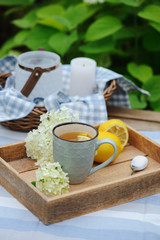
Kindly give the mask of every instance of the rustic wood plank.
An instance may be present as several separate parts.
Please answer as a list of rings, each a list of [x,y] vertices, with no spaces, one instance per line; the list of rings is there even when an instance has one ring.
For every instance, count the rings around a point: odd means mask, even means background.
[[[156,170],[146,175],[142,175],[138,177],[134,176],[131,178],[126,178],[122,180],[113,182],[109,184],[105,184],[101,185],[96,189],[91,188],[81,193],[75,192],[74,197],[71,195],[64,195],[64,201],[60,198],[58,202],[53,199],[50,203],[48,210],[48,224],[61,221],[70,218],[82,215],[83,214],[87,214],[91,212],[100,210],[105,208],[110,207],[117,205],[150,195],[158,193],[160,190],[160,170]],[[65,200],[65,205],[64,203]]]
[[[155,142],[149,138],[140,133],[134,129],[130,127],[128,127],[129,135],[129,140],[130,144],[134,146],[141,151],[145,152],[147,154],[151,157],[155,159],[156,161],[160,162],[160,144],[159,144]]]
[[[33,170],[38,168],[39,167],[35,165],[36,162],[37,161],[29,158],[22,158],[22,159],[11,161],[9,162],[10,166],[12,166],[16,171],[20,173]]]
[[[123,117],[125,118],[134,119],[138,120],[136,119],[152,122],[156,122],[160,123],[160,112],[149,111],[145,110],[131,109],[115,107],[108,107],[108,110],[109,116]]]
[[[113,166],[109,166],[106,168],[102,169],[94,174],[89,176],[86,181],[79,185],[71,185],[70,188],[69,193],[62,196],[58,196],[54,197],[50,196],[47,196],[48,200],[48,220],[46,224],[54,223],[95,211],[102,209],[106,207],[109,207],[140,198],[152,194],[154,194],[160,191],[160,164],[153,159],[149,158],[149,164],[145,171],[145,176],[143,171],[134,173],[132,176],[128,176],[131,172],[130,163],[128,162],[124,162],[120,165],[116,164]],[[28,172],[22,173],[23,178],[30,181],[35,181],[35,171]],[[147,190],[151,188],[151,192]]]
[[[25,142],[23,141],[19,141],[21,142],[15,143],[9,144],[1,146],[0,147],[0,157],[4,159],[9,162],[10,161],[14,161],[12,160],[24,158],[26,157],[26,153]]]
[[[116,164],[120,164],[120,163],[132,160],[135,156],[140,155],[146,156],[147,154],[139,150],[132,145],[127,145],[125,148],[116,159],[112,162],[111,163],[110,165]]]

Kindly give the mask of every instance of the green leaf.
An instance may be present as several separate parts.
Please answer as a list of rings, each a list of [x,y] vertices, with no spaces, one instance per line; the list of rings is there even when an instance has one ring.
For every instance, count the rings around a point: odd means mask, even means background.
[[[30,24],[28,20],[26,19],[22,19],[18,20],[13,20],[13,24],[20,28],[25,29],[29,28],[30,26]]]
[[[148,50],[149,51],[153,52],[160,51],[160,34],[156,31],[153,29],[148,29],[148,30],[143,36],[143,44],[144,48]]]
[[[122,58],[123,59],[125,57],[129,57],[130,55],[130,51],[126,51],[126,50],[122,48],[116,47],[114,51],[114,54],[118,55],[116,56]],[[120,63],[120,65],[121,65],[121,64]],[[119,65],[119,67],[120,67],[120,66]]]
[[[62,55],[64,55],[68,50],[70,48],[72,44],[78,40],[78,37],[76,31],[73,31],[70,35],[64,34],[66,33],[62,33],[60,32],[55,34],[50,37],[49,42],[50,46],[57,52]]]
[[[143,88],[148,91],[150,92],[151,96],[149,97],[149,101],[154,102],[160,100],[160,75],[155,75],[157,76],[152,76],[148,81],[143,84]]]
[[[135,64],[137,63],[132,62],[128,64],[127,67],[128,72],[134,77],[143,83],[147,81],[151,76],[152,78],[153,73],[152,68],[149,66],[144,64],[140,65]]]
[[[159,32],[160,32],[160,23],[153,22],[149,22],[150,26],[151,26]]]
[[[29,5],[35,2],[35,0],[0,0],[0,5],[8,6],[12,5],[10,6],[17,5]]]
[[[31,184],[36,187],[36,181],[32,181]]]
[[[125,4],[129,6],[135,7],[139,7],[145,0],[120,0],[120,2]]]
[[[90,26],[87,31],[86,36],[86,41],[93,41],[101,39],[110,35],[111,35],[116,32],[121,28],[122,28],[122,25],[118,18],[110,16],[105,16],[107,17],[103,17],[97,20],[92,24]]]
[[[11,50],[8,52],[8,56],[9,55],[19,56],[21,53],[20,51],[15,50]]]
[[[29,30],[23,30],[19,32],[14,36],[14,42],[20,45],[22,44],[23,46],[24,42],[29,34]]]
[[[25,45],[30,49],[32,50],[36,50],[41,47],[45,48],[44,49],[49,51],[52,50],[49,44],[48,45],[48,40],[51,36],[53,34],[57,32],[57,31],[52,28],[44,26],[38,25],[30,31],[30,33],[25,41]]]
[[[113,34],[113,38],[114,40],[125,39],[133,38],[135,36],[134,33],[124,28],[121,28],[120,30]]]
[[[152,5],[149,5],[144,8],[143,9],[143,10],[138,13],[138,16],[145,19],[150,20],[155,22],[160,23],[160,6],[151,4]]]
[[[85,15],[83,17],[83,21],[84,21],[95,15],[97,11],[98,12],[101,8],[101,5],[91,5],[93,6],[88,7],[90,6],[87,6],[87,11]],[[80,4],[78,5],[77,6],[77,7],[81,5]]]
[[[79,50],[85,53],[98,54],[106,52],[109,52],[114,50],[114,40],[113,42],[112,38],[106,39],[107,38],[99,40],[98,41],[90,42],[85,45],[83,45],[79,47]]]
[[[15,43],[14,38],[13,36],[12,38],[11,38],[4,43],[1,49],[2,52],[6,53],[11,49],[17,46],[17,43]]]
[[[32,28],[35,24],[37,20],[36,13],[37,10],[35,9],[33,10],[32,10],[21,19],[14,20],[12,21],[14,25],[15,25],[23,29]]]
[[[17,11],[18,12],[22,10],[22,6],[16,6],[11,8],[10,8],[4,12],[4,16],[8,16],[15,13],[15,15]]]
[[[70,24],[68,20],[61,16],[56,16],[49,18],[40,20],[37,22],[43,25],[49,26],[52,27],[61,31],[66,31],[69,27]]]
[[[45,19],[45,18],[47,19],[54,16],[63,16],[64,14],[64,8],[60,5],[54,4],[50,4],[52,5],[48,5],[39,9],[37,12],[37,16],[40,18]]]
[[[30,32],[26,30],[22,30],[24,31],[21,31],[18,33],[13,37],[4,43],[4,44],[1,48],[1,52],[2,54],[0,56],[6,55],[9,54],[9,53],[12,49],[12,52],[15,47],[23,46],[25,45],[24,43],[29,33]]]
[[[137,92],[131,92],[133,93],[129,93],[129,98],[131,106],[131,108],[136,109],[145,109],[147,106],[147,102],[145,101],[144,100],[141,96],[141,93]]]
[[[115,4],[119,4],[119,0],[106,0],[104,1],[110,3]]]
[[[78,6],[73,6],[67,9],[67,10],[64,15],[66,19],[70,22],[70,30],[76,28],[79,24],[83,22],[86,17],[87,17],[88,13],[87,7],[83,5],[76,5]]]
[[[152,102],[150,104],[154,111],[159,111],[160,113],[160,98],[158,101]]]

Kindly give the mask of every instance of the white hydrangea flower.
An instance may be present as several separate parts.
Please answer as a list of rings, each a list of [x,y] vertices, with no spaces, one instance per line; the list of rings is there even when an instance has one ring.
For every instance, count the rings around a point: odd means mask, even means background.
[[[67,173],[64,173],[59,163],[57,162],[44,162],[36,171],[36,177],[37,181],[36,182],[36,186],[40,191],[46,193],[44,194],[57,195],[61,195],[68,192],[69,186],[69,179],[67,175]]]
[[[83,0],[83,2],[90,4],[94,4],[101,3],[105,2],[105,0]]]
[[[73,115],[70,114],[70,110],[65,107],[60,110],[56,111],[51,111],[41,115],[40,122],[41,122],[38,127],[38,128],[29,132],[25,140],[26,144],[25,143],[27,156],[37,160],[37,165],[40,165],[47,161],[48,162],[53,162],[53,140],[52,131],[53,127],[60,123],[74,121],[78,121],[78,115],[75,114]]]
[[[53,140],[52,131],[53,127],[60,123],[78,121],[78,114],[71,115],[70,110],[64,106],[62,109],[55,112],[51,111],[41,115],[40,119],[40,123],[37,129],[30,131],[27,135],[25,142],[27,156],[37,160],[36,166],[37,164],[40,167],[36,171],[36,187],[41,191],[47,194],[56,195],[60,195],[67,192],[69,187],[69,178],[67,177],[67,173],[64,173],[59,163],[55,163],[53,157]]]

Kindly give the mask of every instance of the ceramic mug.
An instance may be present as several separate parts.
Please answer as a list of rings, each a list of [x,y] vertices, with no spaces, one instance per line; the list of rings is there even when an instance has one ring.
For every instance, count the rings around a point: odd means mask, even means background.
[[[106,166],[115,158],[117,151],[117,147],[115,142],[111,139],[107,139],[97,140],[98,134],[98,130],[91,125],[83,123],[77,122],[67,122],[55,126],[53,129],[53,154],[55,162],[59,162],[64,172],[68,173],[70,184],[79,184],[83,182],[86,178],[86,177],[100,169]],[[95,152],[100,146],[100,144],[108,143],[112,145],[114,149],[114,153],[109,159],[97,166],[93,168],[92,167],[94,159]],[[89,134],[91,137],[91,139],[83,141],[78,141],[66,140],[60,137],[62,135],[70,132],[83,132]]]

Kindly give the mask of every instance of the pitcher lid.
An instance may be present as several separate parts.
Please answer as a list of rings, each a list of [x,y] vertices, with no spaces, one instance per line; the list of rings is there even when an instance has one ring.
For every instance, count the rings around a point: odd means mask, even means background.
[[[30,51],[28,52],[22,53],[18,58],[18,63],[23,66],[28,68],[32,68],[34,69],[35,67],[48,68],[52,67],[60,63],[60,56],[58,54],[46,51]]]

